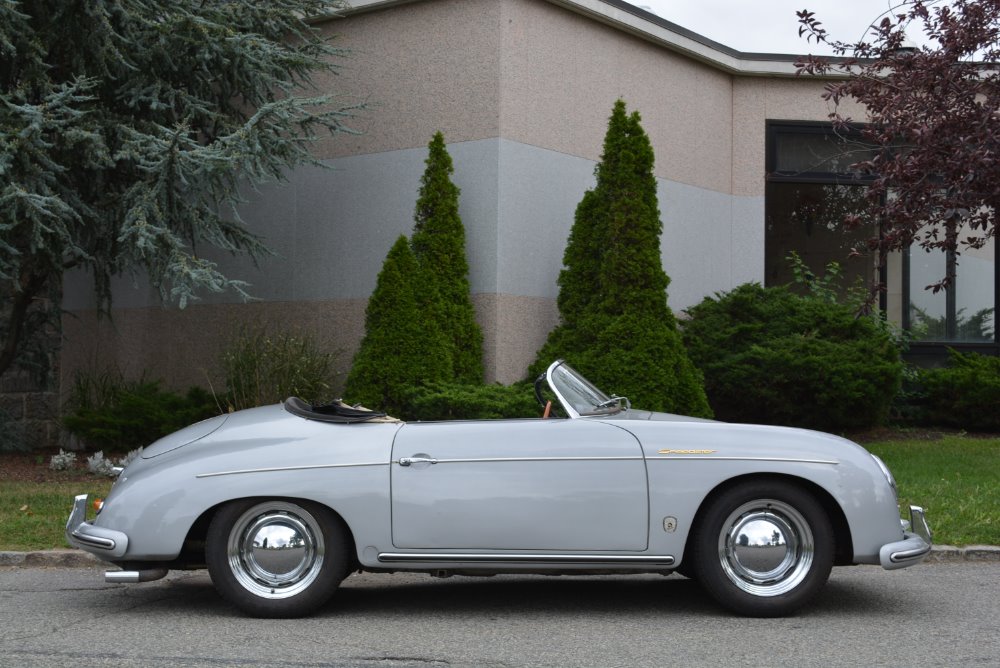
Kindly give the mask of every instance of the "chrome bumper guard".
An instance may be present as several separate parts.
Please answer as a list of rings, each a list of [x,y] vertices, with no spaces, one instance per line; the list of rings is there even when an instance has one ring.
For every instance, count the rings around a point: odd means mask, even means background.
[[[95,526],[86,521],[86,517],[89,499],[89,495],[83,494],[75,497],[71,514],[67,522],[65,533],[67,541],[71,546],[84,550],[104,559],[110,559],[123,557],[127,549],[128,543],[128,536],[121,532]]]
[[[904,536],[904,540],[886,544],[880,549],[879,556],[881,566],[885,569],[890,570],[905,568],[921,562],[930,552],[932,545],[932,534],[922,508],[917,506],[910,506],[910,521],[901,520]]]

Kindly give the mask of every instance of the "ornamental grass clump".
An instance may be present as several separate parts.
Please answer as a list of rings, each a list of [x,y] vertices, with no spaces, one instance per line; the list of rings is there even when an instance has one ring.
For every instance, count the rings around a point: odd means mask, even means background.
[[[281,402],[291,396],[297,396],[313,404],[327,403],[335,397],[335,391],[337,353],[325,351],[310,334],[303,331],[278,329],[255,326],[243,328],[235,334],[222,355],[221,361],[226,383],[225,406],[228,411],[232,411]]]

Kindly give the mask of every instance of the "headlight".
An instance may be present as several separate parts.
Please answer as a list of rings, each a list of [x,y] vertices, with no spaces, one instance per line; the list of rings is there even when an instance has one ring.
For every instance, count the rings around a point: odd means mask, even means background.
[[[870,453],[879,468],[885,477],[893,493],[894,497],[898,504],[898,491],[896,482],[891,472],[884,462],[877,456]]]

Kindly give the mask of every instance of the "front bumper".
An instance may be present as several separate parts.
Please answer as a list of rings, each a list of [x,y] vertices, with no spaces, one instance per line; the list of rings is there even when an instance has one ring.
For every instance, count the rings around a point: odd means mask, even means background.
[[[904,540],[889,543],[881,547],[879,554],[880,563],[883,568],[889,570],[904,568],[920,563],[930,552],[932,545],[932,534],[926,519],[924,510],[917,506],[910,506],[910,521],[901,520],[903,526]]]
[[[75,497],[71,514],[67,522],[65,533],[68,543],[72,546],[89,552],[105,560],[111,560],[125,556],[128,545],[128,536],[122,532],[96,526],[86,520],[89,499],[89,495],[83,494]]]

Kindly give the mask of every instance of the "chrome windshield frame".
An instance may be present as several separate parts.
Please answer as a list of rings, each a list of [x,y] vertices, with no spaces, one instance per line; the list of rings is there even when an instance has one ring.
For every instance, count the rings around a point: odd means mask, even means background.
[[[615,415],[623,409],[618,397],[608,396],[563,360],[559,359],[552,363],[546,371],[546,379],[549,386],[560,402],[568,417],[572,419],[583,417]],[[558,373],[563,373],[568,377],[573,379],[574,383],[599,401],[591,404],[593,410],[586,411],[578,409],[568,398],[571,387]],[[598,407],[613,401],[614,403],[603,408]]]

